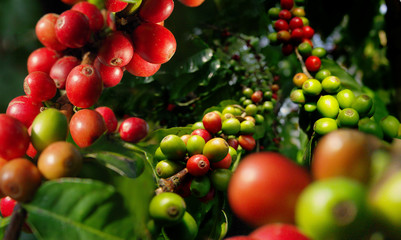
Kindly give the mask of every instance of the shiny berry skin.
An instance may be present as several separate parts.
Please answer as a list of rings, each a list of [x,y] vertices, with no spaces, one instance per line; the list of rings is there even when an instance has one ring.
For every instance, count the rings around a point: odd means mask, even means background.
[[[231,166],[232,160],[231,154],[229,152],[226,157],[221,160],[217,162],[212,162],[211,164],[211,168],[215,170],[216,169],[227,169]]]
[[[28,160],[24,158],[17,158],[10,161],[3,166],[0,171],[0,190],[5,194],[10,197],[19,202],[26,202],[32,199],[36,191],[41,184],[42,178],[41,174],[35,164]]]
[[[0,157],[6,160],[10,160],[16,158],[24,156],[25,153],[29,145],[30,141],[29,135],[25,126],[21,122],[14,118],[5,114],[0,114]]]
[[[71,5],[75,4],[84,0],[61,0],[63,3]]]
[[[248,151],[252,151],[255,147],[256,146],[256,142],[252,135],[242,135],[238,137],[238,141],[240,146],[244,149]]]
[[[293,30],[297,28],[301,28],[303,27],[303,23],[301,18],[297,17],[295,17],[291,19],[289,23],[289,27],[292,31]]]
[[[95,5],[88,2],[80,2],[76,4],[70,9],[73,10],[78,11],[84,14],[88,17],[90,30],[94,32],[96,32],[102,29],[104,25],[104,19],[102,14],[98,8]]]
[[[149,214],[151,218],[165,226],[169,224],[176,223],[181,220],[185,213],[186,209],[186,204],[183,198],[176,193],[168,192],[164,192],[160,194],[155,196],[154,196],[150,202],[149,207]]]
[[[276,223],[271,223],[273,224],[268,224],[260,227],[251,232],[249,235],[252,239],[257,240],[263,240],[267,239],[272,240],[311,240],[303,234],[295,225],[290,224]]]
[[[315,72],[316,72],[320,69],[321,65],[321,61],[319,57],[314,56],[310,56],[306,59],[305,64],[305,65],[308,71]]]
[[[187,168],[189,173],[194,176],[202,176],[206,174],[209,170],[210,169],[210,165],[209,161],[204,155],[200,154],[196,154],[189,158],[186,165]]]
[[[113,12],[119,12],[123,10],[128,4],[129,3],[118,0],[106,0],[105,2],[105,6],[108,11]]]
[[[71,137],[72,137],[74,141],[79,147],[84,148],[89,146],[93,144],[103,133],[107,131],[107,127],[103,118],[97,111],[88,109],[84,109],[75,113],[72,117],[69,124]]]
[[[145,60],[152,63],[158,64],[162,64],[170,60],[174,54],[176,50],[176,41],[174,35],[166,28],[157,24],[153,23],[143,23],[137,27],[134,31],[132,35],[133,42],[135,47],[135,51]]]
[[[301,42],[304,37],[304,34],[302,29],[300,28],[296,28],[291,31],[291,40],[297,43],[297,42]]]
[[[29,73],[36,71],[41,71],[46,73],[49,74],[50,70],[55,62],[57,61],[60,56],[59,53],[49,48],[44,47],[42,48],[37,49],[30,54],[27,61],[27,68]]]
[[[263,92],[259,90],[256,91],[252,94],[251,99],[254,103],[260,103],[263,99]]]
[[[319,100],[317,102],[317,109],[319,112],[323,117],[332,118],[336,118],[339,112],[339,104],[337,100],[334,96],[330,95],[322,95],[324,96],[320,96]]]
[[[239,143],[238,139],[234,138],[229,138],[227,141],[230,147],[234,148],[236,151],[238,148]]]
[[[288,21],[292,18],[292,15],[290,11],[286,9],[284,9],[280,11],[278,16],[280,17],[278,18]]]
[[[205,0],[179,0],[181,3],[188,7],[197,7],[201,5]]]
[[[75,146],[69,142],[59,141],[51,144],[41,153],[38,159],[37,166],[43,177],[50,180],[65,177],[75,177],[81,169],[83,158],[81,154]]]
[[[86,15],[80,12],[73,10],[67,10],[60,15],[56,23],[55,31],[57,38],[61,43],[70,48],[78,48],[82,47],[86,44],[89,39],[90,31],[89,19]]]
[[[174,7],[174,3],[173,0],[147,0],[143,2],[139,11],[139,16],[144,20],[147,22],[157,23],[161,22],[165,20],[170,16],[173,11]]]
[[[227,155],[229,150],[229,146],[227,142],[222,138],[217,137],[212,139],[207,142],[206,143],[203,149],[203,155],[211,162],[217,162],[223,160]]]
[[[73,56],[63,56],[56,61],[51,68],[49,76],[54,80],[57,88],[61,89],[65,89],[66,80],[68,75],[72,69],[80,64],[80,60]]]
[[[29,128],[37,115],[39,114],[42,107],[43,107],[42,103],[32,101],[32,99],[25,95],[21,96],[19,96],[10,101],[10,102],[6,111],[6,114],[15,118],[25,125],[26,128]]]
[[[98,71],[91,65],[83,64],[85,65],[79,65],[73,68],[69,74],[66,81],[66,93],[68,98],[72,104],[78,107],[83,108],[88,108],[95,104],[99,98],[102,92],[103,86],[102,80],[100,75]]]
[[[115,67],[122,67],[128,64],[131,60],[133,56],[134,50],[132,43],[128,36],[121,32],[117,31],[118,32],[114,32],[104,40],[100,49],[99,48],[98,57],[100,62],[108,66]]]
[[[212,137],[211,133],[204,129],[196,129],[190,134],[193,135],[198,135],[202,137],[205,141],[206,142],[208,142]]]
[[[131,60],[125,67],[128,72],[135,76],[142,77],[148,77],[153,75],[160,69],[161,65],[162,64],[156,64],[146,61],[135,52],[134,52],[133,56]]]
[[[121,82],[123,75],[123,69],[120,67],[111,67],[104,64],[100,62],[98,58],[94,61],[94,66],[98,71],[100,74],[101,78],[103,82],[103,86],[106,88],[113,87],[117,85]]]
[[[163,154],[170,160],[182,160],[185,158],[186,152],[187,151],[186,146],[184,142],[180,137],[176,135],[171,134],[166,136],[165,136],[160,143],[160,148]]]
[[[293,8],[294,4],[294,0],[280,0],[280,5],[282,9],[292,10],[291,9]]]
[[[35,27],[35,32],[38,39],[44,46],[54,50],[57,51],[61,51],[67,48],[68,47],[64,45],[59,42],[56,36],[55,31],[55,25],[59,16],[58,14],[53,13],[49,13],[44,15],[43,15],[39,21],[37,23]]]
[[[304,33],[304,37],[308,39],[312,39],[313,36],[315,32],[313,28],[309,26],[303,26],[302,29]]]
[[[100,107],[98,107],[94,110],[96,111],[101,115],[105,121],[108,132],[108,133],[112,133],[113,132],[117,129],[118,121],[115,115],[113,110],[111,108],[104,106]]]
[[[53,80],[48,74],[44,72],[36,71],[37,72],[32,72],[25,77],[24,82],[24,91],[28,97],[29,97],[34,101],[38,102],[45,101],[52,99],[56,94],[57,89],[55,84]]]
[[[17,202],[15,200],[8,196],[1,198],[0,203],[0,211],[3,218],[4,216],[4,218],[12,215],[14,208]]]
[[[203,125],[207,131],[208,131],[213,134],[214,134],[220,131],[222,127],[222,123],[221,118],[219,114],[215,112],[210,112],[206,114],[205,114],[202,120]]]
[[[281,19],[277,20],[274,24],[274,29],[278,32],[282,30],[287,30],[287,31],[289,30],[289,26],[287,22],[288,21],[282,20],[284,19]]]
[[[121,139],[128,142],[132,142],[134,143],[139,142],[139,141],[147,136],[149,129],[149,127],[146,121],[140,118],[135,117],[131,117],[126,119],[120,124],[119,131]]]
[[[280,30],[277,34],[277,39],[279,43],[286,43],[290,41],[291,37],[291,35],[289,31],[285,30]]]
[[[190,136],[187,140],[186,145],[189,156],[192,156],[197,154],[201,154],[203,150],[205,143],[205,141],[201,136],[197,135],[187,135]]]

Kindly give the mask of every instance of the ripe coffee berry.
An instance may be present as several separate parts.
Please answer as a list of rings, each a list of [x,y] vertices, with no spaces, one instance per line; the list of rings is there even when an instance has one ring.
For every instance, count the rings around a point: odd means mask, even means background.
[[[293,30],[297,28],[301,28],[303,27],[303,23],[302,19],[298,17],[295,17],[291,19],[289,23],[289,27],[292,31]]]
[[[123,10],[128,4],[128,2],[126,2],[118,0],[105,0],[105,6],[108,11],[113,12],[119,12]]]
[[[108,66],[117,67],[122,67],[128,64],[131,60],[133,55],[134,49],[131,41],[128,36],[121,32],[117,31],[118,32],[114,32],[106,38],[107,39],[103,42],[98,54],[99,61]]]
[[[239,145],[244,149],[248,151],[252,151],[255,147],[256,146],[256,142],[254,138],[250,135],[242,135],[238,137]]]
[[[4,216],[4,218],[12,215],[12,213],[17,202],[15,200],[8,196],[1,198],[0,203],[0,211],[3,218]]]
[[[158,64],[162,64],[170,60],[174,54],[176,50],[176,41],[174,35],[166,28],[157,24],[151,23],[143,23],[136,28],[133,33],[132,36],[136,52],[145,60],[152,63]]]
[[[291,37],[291,35],[289,31],[285,30],[280,30],[277,34],[277,38],[278,42],[282,43],[286,43],[290,41]]]
[[[108,133],[112,133],[113,132],[117,129],[118,121],[112,109],[108,107],[104,106],[94,109],[103,117],[103,118],[105,121],[108,132]]]
[[[98,71],[91,65],[83,64],[85,65],[79,65],[73,68],[69,74],[66,81],[66,93],[68,98],[72,104],[78,107],[84,108],[88,108],[95,104],[99,98],[103,89],[103,85],[101,77]]]
[[[222,123],[221,118],[219,114],[215,112],[210,112],[206,114],[205,114],[202,120],[204,126],[206,130],[213,134],[214,134],[220,131],[222,127]]]
[[[290,9],[292,9],[294,5],[294,1],[292,0],[280,0],[280,5],[282,9],[292,10]]]
[[[94,66],[98,71],[103,81],[103,86],[106,88],[113,87],[117,85],[121,82],[123,75],[123,69],[120,67],[114,67],[108,66],[100,62],[98,58],[94,61]]]
[[[36,116],[39,114],[42,107],[42,103],[33,101],[32,99],[27,96],[23,95],[24,96],[19,96],[10,101],[10,102],[6,111],[6,114],[15,118],[25,125],[26,128],[29,128]]]
[[[291,40],[297,43],[298,42],[299,42],[304,38],[304,34],[302,29],[300,28],[296,28],[292,30],[291,35]]]
[[[30,54],[27,61],[27,68],[29,73],[36,71],[41,71],[46,73],[49,74],[50,70],[54,64],[60,56],[59,53],[49,48],[44,47],[42,48],[37,49]]]
[[[189,173],[194,176],[202,176],[206,174],[209,170],[210,169],[210,165],[209,161],[205,156],[201,154],[196,154],[198,155],[194,155],[188,159],[186,166],[188,170]]]
[[[66,46],[72,48],[79,48],[84,46],[87,42],[89,38],[90,30],[89,20],[87,16],[80,12],[73,10],[67,10],[60,15],[56,23],[55,30],[56,36],[59,41]]]
[[[274,29],[278,32],[282,30],[289,30],[289,26],[287,22],[288,21],[286,21],[282,19],[278,19],[274,24]]]
[[[173,0],[146,0],[141,6],[141,7],[139,11],[139,16],[144,20],[148,22],[157,23],[161,22],[167,19],[171,14],[174,8],[174,4]]]
[[[314,56],[310,56],[306,59],[305,64],[305,65],[308,71],[315,72],[316,72],[320,69],[321,65],[321,61],[319,57]]]
[[[156,64],[146,61],[135,52],[134,52],[133,56],[131,60],[125,67],[128,72],[135,76],[142,77],[148,77],[153,75],[160,69],[161,65],[162,64]]]
[[[95,5],[88,2],[80,2],[76,4],[70,9],[77,11],[78,11],[84,14],[88,17],[90,30],[94,32],[98,31],[102,29],[104,25],[104,19],[102,14],[98,8]]]
[[[80,62],[76,57],[72,56],[65,56],[60,58],[53,64],[53,65],[50,71],[50,76],[54,81],[56,85],[57,88],[61,89],[65,89],[66,80],[68,75],[72,69],[80,64]]]
[[[308,26],[303,26],[302,28],[304,33],[304,37],[308,39],[311,39],[313,37],[314,33],[314,29],[312,27]]]
[[[0,157],[6,160],[10,160],[16,158],[24,156],[25,153],[30,143],[30,139],[28,134],[27,129],[21,122],[14,118],[5,114],[0,114],[0,146],[2,146],[0,149]]]
[[[290,11],[286,9],[284,9],[280,11],[279,14],[279,18],[284,20],[289,21],[292,17],[292,15]]]
[[[211,133],[204,129],[196,129],[190,134],[193,135],[198,135],[202,137],[205,141],[206,142],[208,142],[212,137]]]
[[[31,72],[24,80],[24,91],[26,94],[28,96],[34,101],[38,102],[50,100],[52,98],[56,95],[57,88],[53,80],[48,74],[44,72],[37,71],[35,72]]]
[[[147,136],[149,129],[149,127],[146,121],[140,118],[135,117],[131,117],[126,119],[121,123],[119,130],[120,136],[122,140],[129,142],[137,142]]]
[[[35,27],[35,32],[38,39],[43,45],[49,48],[57,51],[61,51],[67,48],[67,47],[59,42],[56,36],[55,31],[55,25],[59,15],[54,13],[48,13],[43,16],[37,23]]]

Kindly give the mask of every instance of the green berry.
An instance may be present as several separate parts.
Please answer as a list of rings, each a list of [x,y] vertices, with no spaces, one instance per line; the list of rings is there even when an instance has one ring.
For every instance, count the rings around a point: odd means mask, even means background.
[[[280,8],[277,8],[273,7],[275,8],[270,8],[268,11],[268,15],[271,20],[277,20],[279,17],[279,12],[281,11]]]
[[[226,191],[231,177],[232,175],[232,171],[228,169],[216,169],[214,170],[213,170],[210,176],[211,181],[214,188],[220,191]]]
[[[291,91],[290,98],[292,102],[299,104],[304,104],[306,100],[305,99],[304,91],[301,89],[295,89]]]
[[[191,128],[191,130],[202,129],[204,129],[203,122],[201,121],[194,123]]]
[[[157,222],[164,224],[172,224],[176,223],[180,221],[184,215],[186,210],[186,205],[184,199],[176,193],[168,192],[164,192],[153,197],[149,205],[149,213],[150,217],[154,219]]]
[[[180,240],[194,240],[196,237],[198,233],[198,226],[194,218],[186,211],[184,215],[180,221],[172,226],[168,226],[163,228],[163,232],[165,236],[169,239]]]
[[[203,155],[211,162],[217,162],[223,159],[227,156],[229,150],[229,146],[227,142],[222,138],[214,138],[206,142],[206,143],[203,150]]]
[[[254,133],[255,133],[256,129],[255,127],[255,123],[251,121],[247,120],[240,122],[240,134],[243,135],[250,135]]]
[[[298,45],[298,51],[304,56],[308,56],[310,55],[312,51],[312,47],[309,43],[305,42],[303,42]]]
[[[317,120],[314,125],[314,130],[317,134],[322,135],[324,135],[337,129],[337,123],[335,119],[329,118],[321,118]]]
[[[381,127],[383,131],[385,137],[387,137],[391,139],[397,137],[400,124],[399,120],[395,117],[391,115],[389,115],[381,119],[380,124]]]
[[[238,119],[234,118],[228,118],[230,119],[226,119],[222,124],[222,129],[223,133],[230,135],[235,135],[240,131],[241,125],[240,121]]]
[[[243,106],[247,106],[254,103],[252,101],[251,99],[247,99],[243,101],[242,104]]]
[[[242,94],[248,98],[252,98],[251,97],[254,91],[250,88],[245,88],[246,89],[243,89],[242,93],[244,93]]]
[[[312,56],[316,56],[320,58],[322,58],[326,56],[327,52],[324,48],[320,47],[317,47],[313,49],[312,52]]]
[[[339,105],[337,99],[331,95],[325,95],[320,97],[317,103],[317,109],[320,114],[324,117],[329,118],[336,118],[339,112]]]
[[[317,104],[314,102],[307,102],[309,103],[305,103],[304,106],[304,110],[307,112],[314,112],[317,108]]]
[[[174,161],[168,160],[163,160],[158,162],[155,168],[156,170],[157,175],[161,178],[167,178],[175,174],[184,168],[185,167],[181,164]]]
[[[211,183],[209,177],[205,175],[204,176],[196,177],[193,178],[190,185],[190,190],[192,195],[199,198],[203,197],[209,192],[211,187]]]
[[[250,104],[246,106],[245,111],[248,116],[255,116],[253,115],[257,114],[258,110],[258,107],[254,104]]]
[[[273,110],[274,109],[274,105],[272,101],[265,101],[263,104],[263,109],[267,112],[269,112]]]
[[[175,135],[168,135],[161,140],[160,146],[162,153],[170,160],[183,160],[185,156],[187,151],[186,146],[184,142],[179,136]]]
[[[318,80],[314,79],[307,79],[302,85],[302,89],[306,95],[318,96],[321,92],[322,90],[322,86],[320,82]]]
[[[341,110],[337,118],[339,127],[356,127],[358,124],[359,120],[359,116],[358,112],[355,109],[351,108],[346,108],[342,110]]]
[[[168,158],[162,153],[164,152],[162,152],[160,147],[158,147],[155,152],[154,157],[154,158],[156,161],[160,161]]]
[[[188,140],[186,146],[188,153],[191,156],[198,154],[201,154],[203,151],[203,147],[204,149],[205,142],[204,138],[198,135],[192,135]]]
[[[328,76],[322,80],[322,86],[323,90],[327,92],[328,93],[332,94],[336,93],[340,90],[341,86],[341,82],[340,79],[335,76]]]
[[[383,138],[383,131],[379,124],[375,121],[367,117],[360,119],[358,123],[358,130],[365,133],[373,135],[381,139]]]
[[[355,95],[354,94],[351,90],[347,89],[344,89],[337,93],[336,97],[339,104],[340,108],[344,109],[346,108],[350,108],[355,99]]]
[[[259,125],[263,124],[264,120],[264,119],[263,115],[259,114],[256,114],[255,117],[255,122],[258,126]]]
[[[320,81],[324,81],[322,80],[325,79],[327,77],[331,76],[331,72],[327,69],[323,69],[325,68],[321,69],[316,73],[315,78]]]
[[[358,111],[358,112],[360,116],[367,116],[373,106],[373,99],[367,95],[365,94],[363,94],[356,97],[351,106],[353,108]]]

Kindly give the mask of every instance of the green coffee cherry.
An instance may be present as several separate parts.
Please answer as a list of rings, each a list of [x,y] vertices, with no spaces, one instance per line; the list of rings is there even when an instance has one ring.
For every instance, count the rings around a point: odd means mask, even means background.
[[[250,104],[246,106],[245,110],[246,114],[250,116],[253,116],[257,113],[258,109],[256,105],[254,104]]]
[[[321,118],[317,120],[314,125],[314,130],[317,134],[322,135],[324,135],[337,129],[337,123],[335,119],[329,118]]]
[[[322,87],[324,91],[331,94],[339,92],[339,91],[341,87],[341,83],[340,79],[335,76],[331,76],[324,78],[322,81]]]
[[[192,125],[191,130],[202,129],[204,129],[203,122],[201,121],[197,122],[196,122]]]
[[[227,106],[223,109],[222,114],[223,115],[227,114],[228,113],[234,115],[236,114],[236,111],[234,106],[229,106],[231,105]]]
[[[188,152],[190,156],[198,154],[201,154],[203,151],[203,147],[204,149],[205,142],[204,138],[198,135],[192,135],[188,140],[186,146]]]
[[[226,191],[231,177],[232,175],[232,171],[228,169],[216,169],[214,170],[213,170],[210,176],[211,181],[214,188],[220,191]]]
[[[150,217],[154,219],[157,222],[167,225],[176,223],[180,221],[184,215],[186,210],[186,205],[184,199],[176,193],[168,192],[163,192],[158,195],[154,196],[151,201],[149,207],[149,211]]]
[[[271,20],[277,20],[279,17],[280,8],[278,8],[272,7],[274,8],[270,8],[268,11],[268,15]]]
[[[243,106],[247,106],[254,103],[252,101],[251,99],[245,99],[242,103]]]
[[[256,130],[255,125],[252,121],[247,120],[240,122],[240,134],[243,135],[250,135],[254,133],[255,133]]]
[[[292,102],[300,104],[304,104],[306,100],[305,99],[304,91],[301,89],[295,89],[291,91],[290,98]]]
[[[229,146],[229,154],[231,155],[232,161],[233,163],[237,158],[237,152],[233,147]]]
[[[155,152],[154,156],[154,160],[159,161],[160,161],[168,158],[163,154],[163,153],[160,148],[161,147],[158,147]]]
[[[206,196],[206,194],[210,191],[211,185],[211,184],[210,180],[208,176],[204,175],[205,176],[195,177],[193,178],[190,185],[190,190],[192,195],[199,198]]]
[[[306,42],[303,42],[299,44],[298,47],[299,52],[304,56],[309,56],[311,54],[312,50],[312,48],[310,44]]]
[[[330,95],[325,95],[320,97],[317,103],[317,109],[320,114],[324,117],[331,118],[336,118],[339,112],[339,106],[338,102],[336,98]]]
[[[264,120],[264,119],[263,115],[259,114],[256,114],[255,117],[255,122],[258,126],[259,125],[263,124]]]
[[[278,32],[271,32],[273,33],[269,33],[267,37],[269,40],[272,46],[273,45],[278,44],[277,33]]]
[[[338,102],[341,109],[350,108],[355,99],[355,95],[354,94],[351,90],[348,89],[344,89],[337,93],[336,97]]]
[[[312,55],[321,58],[325,57],[327,53],[326,49],[325,49],[321,47],[317,47],[312,50]]]
[[[300,17],[302,21],[304,26],[309,26],[309,19],[305,17]]]
[[[234,118],[231,118],[224,120],[222,124],[222,129],[223,133],[230,135],[235,135],[240,131],[241,125],[240,121],[238,119]]]
[[[264,97],[266,100],[270,100],[271,99],[273,95],[272,91],[265,91],[264,93]]]
[[[184,168],[185,167],[181,164],[174,161],[168,160],[163,160],[158,162],[155,168],[157,175],[161,178],[167,178],[175,174]]]
[[[400,124],[399,120],[395,117],[391,115],[389,115],[381,119],[380,124],[381,127],[383,131],[385,137],[387,137],[391,139],[397,137]]]
[[[302,89],[306,95],[318,96],[321,92],[322,90],[322,86],[320,82],[318,80],[314,79],[307,79],[302,85]]]
[[[307,102],[309,103],[305,103],[304,106],[304,110],[307,112],[314,112],[317,108],[317,104],[314,102]]]
[[[321,69],[316,73],[315,78],[320,81],[324,81],[322,80],[325,79],[327,77],[331,76],[331,72],[327,69],[323,69],[325,68]]]
[[[249,98],[251,98],[252,95],[254,91],[250,88],[245,88],[245,90],[244,88],[242,92],[243,94],[243,95]]]
[[[196,237],[198,233],[198,227],[196,222],[194,218],[186,211],[184,215],[180,221],[172,226],[168,226],[163,228],[163,233],[169,238],[167,239],[182,240],[194,240]]]
[[[227,142],[222,138],[213,138],[206,143],[203,149],[203,155],[211,162],[217,162],[223,159],[227,156],[229,150],[229,146]]]
[[[363,116],[367,116],[373,106],[373,99],[367,95],[366,94],[362,94],[355,98],[354,102],[352,103],[351,107],[358,111],[359,115],[363,117]]]
[[[166,157],[167,159],[172,160],[180,160],[184,159],[187,150],[186,146],[184,142],[179,136],[175,135],[168,135],[161,140],[160,147],[162,152]]]
[[[274,109],[274,105],[272,101],[266,101],[263,103],[263,107],[266,112],[269,112],[273,110]]]
[[[373,135],[381,139],[383,138],[383,133],[382,129],[379,124],[375,121],[367,117],[360,119],[358,123],[358,130],[365,133]]]
[[[341,127],[351,127],[349,128],[355,127],[358,125],[359,119],[359,115],[357,111],[355,109],[351,108],[346,108],[342,110],[341,110],[337,117],[338,125]]]

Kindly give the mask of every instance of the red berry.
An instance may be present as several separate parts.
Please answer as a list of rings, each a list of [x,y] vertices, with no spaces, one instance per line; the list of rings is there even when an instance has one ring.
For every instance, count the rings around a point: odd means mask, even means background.
[[[188,7],[197,7],[201,5],[205,0],[179,0],[182,4]]]
[[[88,108],[95,104],[99,98],[102,92],[103,85],[101,77],[99,73],[92,65],[85,65],[79,65],[73,68],[67,78],[66,85],[66,93],[68,98],[72,104],[78,107],[83,108]]]
[[[52,13],[48,13],[43,16],[37,23],[35,27],[35,32],[38,39],[43,45],[49,48],[57,51],[61,51],[67,48],[68,47],[64,45],[59,42],[56,36],[55,31],[55,25],[59,16],[58,14]]]
[[[209,132],[213,134],[215,134],[221,130],[222,126],[222,122],[221,118],[219,114],[215,112],[210,112],[206,114],[205,114],[202,120],[203,125],[205,129]]]
[[[306,43],[310,44],[310,45],[313,49],[313,44],[311,40],[307,38],[305,38],[301,40],[303,41],[301,42],[308,42]],[[305,34],[305,33],[304,32],[304,34]]]
[[[130,62],[125,67],[128,72],[135,76],[142,77],[148,77],[153,75],[160,69],[161,65],[162,64],[154,64],[146,61],[142,58],[136,53],[134,52],[133,56]]]
[[[285,30],[280,30],[277,34],[277,40],[281,43],[286,43],[290,41],[291,37],[291,35],[289,31]]]
[[[306,59],[305,64],[305,65],[308,71],[315,72],[319,70],[321,66],[321,61],[319,57],[315,56],[310,56]]]
[[[61,0],[63,3],[71,5],[78,3],[79,2],[84,0]]]
[[[260,103],[263,99],[263,92],[260,90],[258,90],[254,92],[251,96],[251,100],[255,103]]]
[[[291,40],[297,43],[301,41],[302,41],[303,37],[304,39],[304,34],[302,29],[300,28],[295,28],[297,29],[293,29],[291,33]]]
[[[209,141],[212,137],[211,133],[204,129],[198,129],[194,130],[191,134],[192,135],[198,135],[202,137],[205,141],[205,143]]]
[[[21,96],[19,96],[10,101],[10,102],[6,111],[6,114],[15,118],[25,125],[26,128],[29,128],[31,125],[36,116],[40,113],[41,109],[43,106],[41,102],[36,102],[32,100],[32,99],[25,95]]]
[[[128,3],[123,1],[117,0],[106,0],[105,2],[105,6],[108,11],[113,12],[119,12],[123,10],[128,4]]]
[[[103,81],[103,86],[107,88],[115,86],[121,82],[123,75],[123,69],[120,67],[112,67],[105,65],[100,62],[98,58],[94,61],[94,66],[98,71],[100,74],[101,78]]]
[[[115,14],[114,12],[107,11],[106,16],[106,23],[109,28],[114,31],[116,31]]]
[[[227,169],[231,166],[232,160],[232,156],[228,153],[226,157],[224,159],[217,162],[213,162],[211,163],[211,167],[214,169],[218,169],[222,168],[223,169]]]
[[[73,10],[78,11],[86,15],[89,20],[89,25],[90,29],[94,32],[96,32],[102,29],[104,25],[104,19],[102,14],[98,8],[95,5],[88,2],[80,2],[76,4],[70,9]]]
[[[292,0],[280,0],[280,4],[282,9],[292,10],[290,9],[292,9],[294,5],[294,1]]]
[[[134,51],[132,43],[128,36],[121,32],[117,31],[118,32],[114,32],[106,38],[107,39],[103,42],[98,54],[99,61],[108,66],[115,67],[122,67],[126,65],[131,61]]]
[[[259,227],[249,234],[250,237],[255,240],[263,240],[267,239],[274,240],[308,240],[310,239],[303,234],[302,234],[300,230],[295,226],[290,224],[276,223],[272,223],[274,224],[269,224]]]
[[[72,69],[80,64],[80,62],[76,57],[72,56],[65,56],[60,58],[53,64],[53,65],[50,71],[50,76],[54,81],[56,85],[57,88],[61,89],[65,89],[66,80],[68,75]]]
[[[15,200],[8,196],[1,198],[0,203],[0,211],[3,218],[4,216],[4,218],[12,215],[14,208],[17,202]]]
[[[312,39],[312,38],[314,34],[314,29],[312,27],[308,26],[303,26],[302,28],[304,33],[304,37],[308,39]]]
[[[238,141],[236,138],[229,138],[227,141],[229,145],[230,146],[236,150],[238,149],[239,142]]]
[[[50,70],[55,62],[57,61],[60,56],[59,53],[49,48],[44,47],[35,50],[29,55],[27,63],[28,72],[30,73],[36,71],[41,71],[46,73],[49,74]]]
[[[120,136],[122,140],[135,143],[140,141],[142,139],[147,136],[149,129],[149,127],[146,121],[140,118],[135,117],[131,117],[126,119],[121,123],[119,130]]]
[[[254,138],[250,135],[240,135],[238,139],[240,146],[244,149],[248,151],[252,151],[255,147],[256,146],[256,142]]]
[[[298,17],[295,17],[291,19],[289,23],[289,28],[292,30],[297,28],[301,28],[303,27],[303,23],[302,19]]]
[[[173,0],[146,0],[141,6],[141,7],[139,11],[139,16],[144,20],[148,22],[157,23],[161,22],[168,18],[171,14],[172,13],[174,8],[174,4]]]
[[[280,11],[279,14],[279,18],[284,20],[289,21],[292,17],[292,15],[290,11],[286,9],[284,9]]]
[[[100,107],[98,107],[94,110],[96,111],[102,116],[105,121],[106,126],[109,134],[113,132],[117,129],[118,121],[112,109],[108,107],[104,106]]]
[[[105,122],[102,116],[97,111],[89,109],[84,109],[75,113],[72,117],[69,125],[71,137],[72,137],[74,141],[79,147],[84,148],[89,146],[93,144],[107,129]]]
[[[282,30],[289,30],[289,24],[287,23],[288,22],[282,19],[277,19],[279,20],[275,21],[274,25],[274,29],[278,32]]]
[[[16,158],[23,157],[28,147],[30,142],[30,138],[26,128],[20,121],[13,117],[9,116],[5,114],[0,114],[0,157],[6,160],[10,160]]]
[[[32,72],[25,77],[24,82],[24,91],[26,94],[28,96],[34,101],[38,102],[45,101],[52,99],[56,94],[57,90],[56,86],[53,80],[48,74],[44,72],[36,71],[37,72]]]
[[[282,49],[282,53],[287,56],[291,54],[291,52],[292,54],[294,50],[294,46],[292,44],[288,43],[287,44],[283,44]]]
[[[56,23],[55,31],[57,38],[61,43],[70,48],[79,48],[84,46],[87,42],[89,38],[90,32],[89,20],[87,16],[80,12],[73,10],[67,10],[60,15]]]
[[[174,54],[176,50],[176,41],[174,35],[166,28],[157,24],[153,23],[143,23],[134,30],[133,35],[133,40],[136,52],[145,60],[152,63],[158,64],[162,64],[170,60]]]
[[[187,162],[186,167],[187,168],[189,173],[194,176],[202,176],[206,174],[209,170],[210,169],[210,165],[209,161],[204,155],[200,154],[196,154],[189,158]]]

